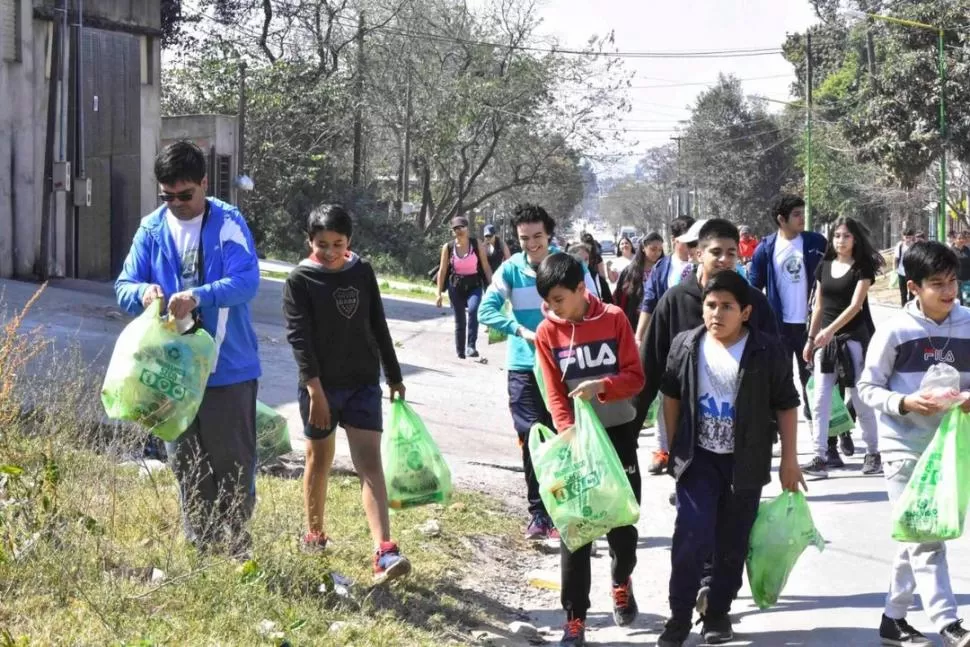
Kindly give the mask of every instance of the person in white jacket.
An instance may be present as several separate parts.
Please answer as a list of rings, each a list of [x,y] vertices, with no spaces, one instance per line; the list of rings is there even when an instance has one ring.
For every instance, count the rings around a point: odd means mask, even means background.
[[[945,408],[920,388],[922,377],[931,366],[942,363],[952,366],[960,373],[960,390],[970,389],[970,309],[957,304],[959,260],[953,251],[940,242],[918,242],[906,254],[903,261],[908,290],[916,296],[898,314],[878,326],[869,346],[863,371],[857,385],[862,401],[876,412],[888,495],[892,504],[901,496],[921,455],[925,451],[942,420]],[[947,647],[967,647],[970,643],[970,632],[963,628],[958,617],[958,605],[951,586],[944,542],[899,543],[879,632],[884,645],[935,645],[907,622],[906,616],[918,588],[924,608]],[[970,412],[970,404],[963,404],[964,411]]]

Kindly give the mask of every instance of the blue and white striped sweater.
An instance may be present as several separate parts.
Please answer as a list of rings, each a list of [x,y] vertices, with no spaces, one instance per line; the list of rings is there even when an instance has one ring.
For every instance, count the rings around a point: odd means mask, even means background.
[[[533,370],[535,359],[534,345],[514,334],[520,325],[534,332],[543,320],[541,308],[543,301],[536,289],[536,275],[523,252],[518,252],[505,261],[493,274],[493,279],[480,305],[478,316],[481,324],[504,332],[509,335],[506,370],[527,371]],[[596,286],[588,270],[585,276],[586,288],[596,295]],[[504,308],[507,301],[511,304],[511,315]],[[550,247],[550,254],[561,251]]]

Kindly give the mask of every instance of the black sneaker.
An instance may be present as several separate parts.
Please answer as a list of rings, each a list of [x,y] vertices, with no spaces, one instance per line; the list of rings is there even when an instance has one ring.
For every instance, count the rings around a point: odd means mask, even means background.
[[[816,455],[811,462],[801,467],[801,471],[805,476],[812,477],[816,479],[824,479],[828,478],[828,469],[824,460]]]
[[[559,647],[585,647],[585,621],[580,619],[575,618],[567,621],[565,626],[563,635],[559,643]]]
[[[615,585],[612,587],[613,607],[613,617],[616,625],[622,627],[632,624],[638,615],[638,606],[632,588],[632,580],[628,579],[625,584],[619,586]]]
[[[921,646],[931,645],[934,643],[909,624],[905,618],[901,619],[892,619],[883,614],[879,631],[882,645],[896,647]]]
[[[472,358],[478,358],[480,355],[478,351],[476,349],[472,348],[468,348],[467,350],[466,348],[466,353],[467,357]]]
[[[968,647],[970,644],[970,633],[962,627],[962,621],[957,621],[947,626],[940,632],[943,639],[944,647]]]
[[[672,618],[666,622],[664,630],[657,640],[657,647],[682,647],[689,637],[691,629],[691,624],[690,620],[680,620]]]
[[[862,473],[868,475],[884,473],[880,454],[876,453],[874,454],[866,454],[864,458],[864,462],[862,470]]]
[[[702,634],[705,642],[709,644],[721,644],[729,642],[734,639],[734,634],[730,618],[727,613],[717,615],[707,615],[702,618]]]
[[[847,457],[853,456],[855,452],[855,448],[853,440],[851,436],[851,432],[847,432],[839,435],[839,446],[843,455]]]
[[[842,468],[845,466],[843,461],[839,454],[837,449],[830,447],[826,453],[825,463],[826,467],[835,469]]]

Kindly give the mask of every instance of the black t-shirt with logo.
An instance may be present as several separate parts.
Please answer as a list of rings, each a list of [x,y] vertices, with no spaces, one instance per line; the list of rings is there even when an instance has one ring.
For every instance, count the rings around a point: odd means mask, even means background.
[[[294,351],[301,386],[317,376],[324,388],[356,388],[379,383],[382,363],[388,384],[402,382],[401,371],[386,320],[376,276],[370,264],[354,255],[339,272],[329,271],[311,261],[304,261],[292,271],[286,282],[283,298],[283,309],[287,326],[287,337]]]
[[[874,281],[876,277],[870,272],[864,272],[854,265],[842,277],[834,278],[832,274],[833,261],[827,260],[818,265],[815,277],[819,284],[822,296],[822,327],[828,326],[838,318],[850,305],[857,285],[862,280]],[[870,335],[868,324],[868,298],[864,308],[847,324],[836,333],[849,335],[851,339],[864,343],[868,342]]]

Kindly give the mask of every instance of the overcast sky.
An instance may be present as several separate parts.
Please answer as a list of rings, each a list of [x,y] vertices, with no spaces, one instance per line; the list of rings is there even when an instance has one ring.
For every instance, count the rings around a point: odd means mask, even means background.
[[[808,0],[544,0],[540,6],[544,24],[539,31],[557,39],[561,47],[581,48],[592,34],[605,35],[612,29],[615,33],[615,48],[621,51],[674,51],[780,47],[787,33],[803,31],[817,20]],[[702,59],[625,59],[627,69],[635,72],[634,86],[653,86],[674,83],[711,83],[721,72],[734,74],[742,80],[746,92],[784,100],[795,77],[791,66],[778,54],[759,57]],[[621,152],[628,153],[630,167],[645,149],[670,141],[678,122],[690,116],[687,108],[706,85],[692,85],[680,87],[633,89],[628,92],[634,108],[624,124],[630,130],[659,130],[664,132],[630,132],[629,145]]]

